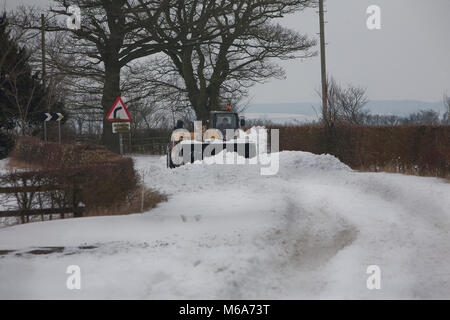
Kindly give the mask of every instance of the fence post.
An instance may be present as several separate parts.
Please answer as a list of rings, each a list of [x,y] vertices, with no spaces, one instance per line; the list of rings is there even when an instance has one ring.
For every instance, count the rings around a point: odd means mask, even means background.
[[[77,195],[79,191],[79,189],[76,183],[74,182],[73,186],[72,195],[73,195],[72,204],[75,218],[82,217],[82,212],[79,207],[79,204]]]

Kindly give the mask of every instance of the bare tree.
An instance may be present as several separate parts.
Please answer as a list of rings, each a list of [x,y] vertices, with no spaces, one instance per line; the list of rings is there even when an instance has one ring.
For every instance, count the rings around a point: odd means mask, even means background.
[[[327,78],[328,97],[327,98],[328,104],[326,121],[331,127],[339,123],[345,122],[353,124],[363,124],[368,115],[368,111],[364,109],[365,105],[368,103],[368,99],[366,95],[366,89],[349,85],[347,87],[343,87],[331,76]]]
[[[224,102],[235,103],[245,96],[248,88],[256,82],[262,82],[271,77],[283,77],[283,70],[272,62],[273,58],[290,59],[314,55],[309,50],[315,44],[304,35],[271,23],[270,21],[314,4],[314,0],[226,0],[218,2],[210,0],[54,0],[58,7],[50,9],[45,18],[45,30],[55,32],[63,32],[64,36],[48,49],[47,64],[66,78],[54,82],[64,85],[68,104],[75,110],[78,126],[82,125],[86,114],[94,113],[103,120],[103,142],[113,149],[115,145],[110,123],[105,116],[118,96],[126,92],[130,99],[128,103],[147,119],[151,113],[165,106],[174,119],[176,113],[188,113],[193,109],[200,120],[208,118],[210,110],[217,108]],[[157,90],[142,90],[145,86],[128,79],[126,75],[135,62],[162,51],[168,58],[162,60],[167,67],[158,79],[158,74],[152,76],[151,86]],[[71,5],[77,5],[82,11],[81,29],[69,29],[59,17],[71,16],[67,9]],[[21,25],[37,31],[41,28],[38,14],[28,14]],[[64,92],[58,88],[53,92]],[[145,101],[138,105],[138,99]],[[167,116],[162,112],[161,119]]]
[[[103,142],[112,149],[116,148],[115,138],[111,130],[111,123],[106,120],[106,115],[115,101],[121,94],[121,74],[123,67],[135,60],[161,51],[164,45],[154,41],[152,36],[146,33],[142,26],[142,19],[146,20],[147,24],[158,23],[163,7],[171,5],[175,0],[76,0],[69,1],[62,0],[54,0],[56,7],[50,9],[45,18],[46,23],[45,30],[52,32],[65,32],[70,36],[66,41],[73,44],[64,47],[62,53],[67,57],[71,57],[58,66],[59,70],[72,77],[91,79],[101,83],[101,104],[103,115]],[[68,9],[70,5],[75,5],[80,8],[82,15],[82,22],[79,29],[68,27],[60,18],[72,16]],[[34,18],[27,20],[29,29],[40,30],[40,19],[36,15]]]
[[[4,10],[0,15],[0,27],[2,34],[5,38],[1,38],[2,44],[2,49],[0,52],[0,70],[2,69],[8,57],[13,51],[17,49],[17,45],[31,40],[36,36],[33,34],[29,34],[26,29],[21,28],[17,28],[14,23],[17,19],[16,14],[13,12],[8,13]],[[20,63],[24,61],[16,61],[16,67],[20,67]],[[0,86],[6,81],[3,77],[0,81]],[[23,59],[29,58],[25,54],[22,58]],[[14,72],[14,69],[9,68],[11,72]]]
[[[432,125],[439,124],[439,113],[435,111],[430,109],[431,110],[420,110],[419,112],[410,114],[408,118],[403,119],[403,124],[407,124]]]
[[[148,59],[132,64],[126,68],[122,90],[127,91],[127,96],[131,102],[129,110],[137,121],[134,125],[138,128],[143,124],[145,128],[166,127],[174,127],[176,119],[185,118],[189,118],[191,109],[189,101],[185,92],[180,84],[180,79],[177,75],[168,71],[168,69],[173,70],[170,61],[159,56],[158,58]],[[147,67],[151,64],[152,68]]]
[[[0,114],[1,122],[13,122],[12,127],[19,127],[21,135],[26,135],[31,133],[31,123],[36,121],[36,117],[45,103],[50,103],[47,91],[39,84],[38,77],[38,73],[33,72],[30,61],[30,52],[26,47],[21,46],[21,42],[33,39],[23,30],[14,26],[15,16],[4,13],[0,19],[0,40],[2,44],[0,51]]]
[[[36,101],[36,89],[37,84],[36,81],[32,81],[26,91],[22,90],[23,86],[21,83],[23,76],[26,75],[26,70],[16,70],[13,72],[8,73],[6,83],[3,87],[5,94],[9,101],[14,111],[10,111],[16,114],[19,123],[20,129],[20,134],[23,136],[29,134],[28,127],[28,122],[30,115],[32,111],[32,104],[41,104],[43,101],[42,97],[38,97],[38,101]]]
[[[341,90],[339,84],[335,81],[333,77],[327,77],[327,88],[328,92],[327,97],[327,107],[326,112],[322,113],[326,116],[325,124],[326,122],[330,127],[337,123],[341,121],[342,113],[340,107],[339,98],[339,94]],[[318,92],[318,95],[321,96],[321,92]]]
[[[450,97],[446,95],[444,97],[444,105],[446,110],[443,116],[443,124],[445,124],[450,125]]]
[[[365,116],[368,112],[368,111],[364,109],[365,105],[368,103],[368,99],[366,96],[366,89],[359,87],[355,87],[350,85],[341,92],[340,97],[340,102],[342,113],[343,119],[353,124],[362,124]]]
[[[241,0],[231,1],[194,0],[190,1],[180,1],[164,11],[165,18],[164,23],[156,27],[150,24],[146,26],[147,31],[160,42],[170,42],[177,37],[182,45],[178,47],[171,46],[162,50],[170,59],[171,63],[165,62],[164,71],[155,77],[154,82],[185,92],[198,119],[208,120],[211,111],[230,101],[239,100],[246,95],[248,88],[257,82],[262,82],[272,77],[283,78],[283,70],[272,62],[274,58],[285,60],[300,57],[309,57],[315,54],[308,51],[316,44],[304,35],[271,22],[271,20],[303,9],[314,4],[312,0]],[[176,74],[182,81],[166,81],[165,76],[172,80]],[[192,39],[201,37],[202,41],[193,42]]]

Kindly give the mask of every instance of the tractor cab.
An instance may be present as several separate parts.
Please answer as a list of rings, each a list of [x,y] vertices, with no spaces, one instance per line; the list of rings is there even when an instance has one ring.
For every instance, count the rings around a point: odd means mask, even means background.
[[[245,120],[243,117],[239,118],[238,114],[234,112],[218,111],[211,112],[211,116],[208,127],[211,129],[217,129],[224,133],[228,129],[236,130],[241,127],[245,126]]]
[[[217,129],[222,131],[224,129],[231,129],[236,130],[244,126],[245,126],[245,117],[240,117],[237,113],[233,112],[223,111],[212,111],[209,119],[205,128],[212,129]],[[193,131],[194,125],[193,121],[185,120],[178,120],[173,130],[180,129],[185,129],[189,131]]]
[[[185,163],[193,163],[206,157],[213,156],[224,150],[235,152],[246,158],[251,158],[256,156],[256,146],[254,142],[236,140],[240,134],[239,129],[245,126],[245,121],[244,117],[239,117],[238,113],[231,111],[231,107],[227,107],[227,111],[212,111],[207,124],[189,121],[178,120],[171,136],[171,139],[167,147],[167,165],[170,169]],[[184,132],[176,131],[179,129],[185,129]],[[174,163],[173,159],[178,159]],[[181,159],[181,163],[176,163]],[[229,136],[230,132],[233,135]]]

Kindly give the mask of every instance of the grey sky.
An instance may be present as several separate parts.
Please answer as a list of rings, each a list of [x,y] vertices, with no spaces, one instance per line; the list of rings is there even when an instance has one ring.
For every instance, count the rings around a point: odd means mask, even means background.
[[[340,82],[349,83],[366,87],[370,100],[413,99],[428,101],[440,101],[444,93],[450,93],[450,20],[447,16],[450,12],[450,0],[329,0],[325,2],[327,9],[326,18],[328,22],[326,26],[328,71]],[[271,80],[264,84],[256,85],[251,91],[252,103],[306,102],[318,100],[316,91],[320,86],[320,72],[319,57],[302,61],[298,60],[280,63],[287,69],[287,80]],[[312,9],[295,15],[284,18],[281,23],[316,38],[318,30],[318,19],[316,10]],[[366,26],[367,15],[366,10],[368,6],[373,4],[381,7],[382,23],[382,30],[369,31]],[[48,4],[49,0],[6,0],[6,7],[10,9],[21,3],[40,5]]]
[[[429,101],[440,101],[445,91],[450,93],[450,20],[447,16],[450,12],[450,0],[327,0],[326,4],[327,14],[326,37],[329,44],[327,48],[327,65],[329,73],[342,83],[350,83],[366,87],[370,98],[375,100],[404,99],[415,99]],[[320,68],[319,57],[301,61],[284,62],[287,72],[287,81],[272,81],[266,84],[256,86],[252,91],[253,102],[264,103],[314,101],[318,99],[315,91],[320,87]],[[316,37],[319,27],[316,9],[288,17],[282,22],[288,26]],[[369,31],[366,26],[367,15],[366,8],[373,3],[381,7],[382,30]]]

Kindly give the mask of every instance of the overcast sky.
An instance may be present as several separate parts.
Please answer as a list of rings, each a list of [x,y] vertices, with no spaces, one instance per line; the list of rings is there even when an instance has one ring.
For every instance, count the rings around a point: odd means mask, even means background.
[[[450,20],[447,16],[450,12],[450,0],[326,0],[327,62],[328,71],[339,81],[345,84],[350,83],[367,88],[369,98],[375,100],[411,100],[440,101],[444,93],[450,93]],[[264,84],[256,85],[251,91],[252,103],[310,102],[319,100],[315,91],[320,88],[320,69],[319,58],[315,57],[302,61],[298,60],[280,63],[287,69],[287,80],[271,80]],[[319,29],[317,11],[313,9],[283,19],[281,23],[316,38]],[[366,26],[367,15],[366,10],[369,5],[377,5],[381,8],[382,24],[381,30],[368,30]],[[18,3],[34,4],[44,6],[50,2],[46,0],[0,0],[0,3],[5,2],[8,9],[14,8]]]
[[[450,0],[327,0],[326,5],[326,15],[327,60],[328,71],[339,81],[359,85],[366,87],[370,98],[376,100],[418,99],[428,101],[440,101],[445,92],[450,93],[450,13]],[[316,90],[320,87],[320,62],[318,57],[301,62],[299,60],[283,63],[287,71],[287,81],[275,81],[262,85],[257,85],[252,92],[255,102],[297,102],[317,100]],[[309,11],[285,18],[284,23],[288,26],[316,37],[319,28],[316,10]],[[374,3],[381,8],[382,29],[371,31],[366,28],[367,7]]]

